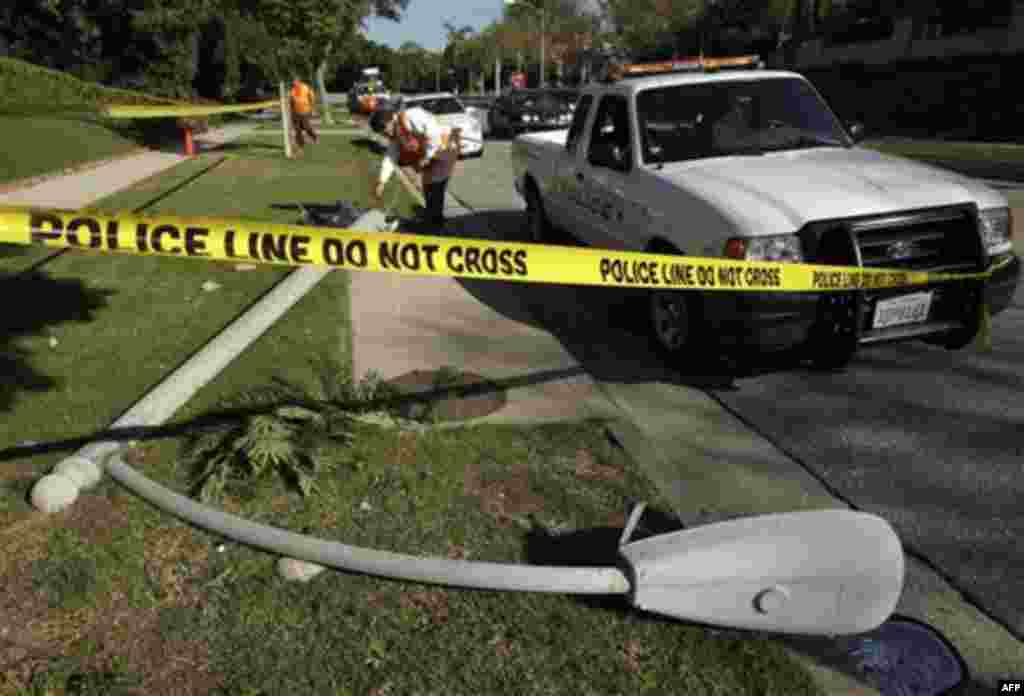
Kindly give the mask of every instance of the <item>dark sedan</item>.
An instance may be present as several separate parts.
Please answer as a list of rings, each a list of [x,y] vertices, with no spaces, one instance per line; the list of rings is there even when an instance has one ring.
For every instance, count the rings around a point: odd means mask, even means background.
[[[488,113],[490,132],[497,136],[513,136],[525,131],[568,128],[571,122],[572,115],[578,96],[578,90],[560,88],[549,88],[545,89],[525,89],[513,90],[499,97],[491,107]]]

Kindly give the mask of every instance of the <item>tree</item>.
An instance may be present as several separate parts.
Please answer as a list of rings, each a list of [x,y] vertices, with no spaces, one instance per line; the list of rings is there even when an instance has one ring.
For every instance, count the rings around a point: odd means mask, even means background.
[[[707,3],[702,0],[602,0],[605,13],[621,38],[619,47],[638,60],[678,51],[677,37],[693,30],[699,21],[706,16]]]
[[[256,62],[266,65],[280,85],[292,74],[314,75],[322,107],[321,111],[326,123],[333,122],[327,105],[326,76],[331,59],[340,46],[357,36],[357,30],[371,14],[390,19],[397,19],[410,0],[235,0],[249,23],[263,25],[250,31],[262,38],[272,35],[274,42],[261,42],[258,54],[250,49],[249,56]],[[274,56],[262,55],[269,50]]]
[[[473,27],[466,25],[458,27],[449,20],[442,23],[447,33],[447,43],[444,53],[448,63],[456,72],[456,89],[458,85],[458,74],[460,66],[460,62],[463,58],[460,50],[462,46],[473,33]]]

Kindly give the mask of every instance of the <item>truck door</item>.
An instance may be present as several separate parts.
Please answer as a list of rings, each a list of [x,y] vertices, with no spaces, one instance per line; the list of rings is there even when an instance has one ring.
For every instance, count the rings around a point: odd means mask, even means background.
[[[621,248],[623,244],[622,226],[628,204],[626,196],[626,183],[633,166],[633,150],[629,122],[628,102],[625,97],[618,95],[605,95],[597,105],[586,146],[585,157],[577,158],[576,194],[573,198],[580,218],[580,228],[586,230],[585,239],[595,246],[606,248]]]
[[[577,105],[572,122],[567,135],[564,151],[554,160],[553,183],[548,197],[552,203],[549,212],[555,225],[571,231],[576,231],[581,223],[576,207],[571,195],[576,182],[577,163],[580,158],[579,153],[582,147],[583,138],[594,99],[592,95],[586,94],[581,97]]]

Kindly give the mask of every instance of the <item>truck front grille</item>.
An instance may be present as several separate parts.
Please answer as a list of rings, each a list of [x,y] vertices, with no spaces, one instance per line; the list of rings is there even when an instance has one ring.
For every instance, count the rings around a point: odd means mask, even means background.
[[[890,268],[947,273],[968,272],[978,269],[983,260],[980,239],[974,217],[968,209],[954,208],[851,222],[850,229],[856,243],[861,265],[867,268]]]
[[[984,269],[985,257],[973,206],[954,206],[881,216],[814,223],[805,228],[802,239],[814,262],[822,264],[946,273],[969,273]],[[903,288],[836,293],[842,297],[823,298],[823,311],[829,322],[844,322],[861,344],[946,332],[974,321],[980,290],[977,282],[964,281]],[[933,300],[928,319],[921,323],[896,329],[873,329],[873,323],[877,302],[900,295],[923,291],[933,292]]]

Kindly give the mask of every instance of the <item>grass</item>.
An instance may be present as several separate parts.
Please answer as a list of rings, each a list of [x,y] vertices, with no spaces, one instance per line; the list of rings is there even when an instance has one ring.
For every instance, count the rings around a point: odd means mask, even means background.
[[[0,148],[0,182],[8,182],[40,175],[64,169],[87,162],[117,156],[139,148],[139,143],[97,119],[40,117],[36,118],[0,115],[0,133],[4,134]]]
[[[265,266],[239,273],[233,264],[169,258],[67,253],[46,266],[43,278],[12,280],[10,291],[31,293],[36,302],[9,325],[3,343],[12,362],[6,366],[3,394],[8,408],[0,428],[0,442],[6,447],[25,441],[50,442],[89,433],[108,425],[129,405],[290,271],[283,268]],[[145,212],[252,217],[291,223],[298,219],[297,210],[273,207],[343,198],[366,200],[368,160],[363,153],[343,140],[326,141],[299,160],[286,161],[280,152],[257,139],[242,143],[236,155],[206,176],[148,208]],[[288,355],[315,357],[328,348],[340,350],[340,336],[347,336],[345,274],[335,272],[301,302],[290,332],[280,333],[259,368],[271,371]],[[133,209],[153,198],[155,180],[97,203],[99,209]],[[236,387],[252,382],[253,374],[229,370],[221,377]],[[33,457],[33,469],[42,470],[59,460],[58,453]],[[301,320],[301,313],[315,310],[322,319],[312,325]],[[110,365],[130,366],[111,380]],[[180,180],[186,172],[175,171],[167,175],[169,184]],[[220,285],[209,293],[201,288],[208,280]],[[9,497],[0,497],[0,513],[11,504]]]
[[[918,158],[955,161],[966,161],[1003,162],[1017,164],[1024,164],[1024,145],[997,143],[937,141],[891,138],[881,140],[870,140],[865,142],[866,146],[892,154]]]
[[[322,123],[314,126],[315,131],[327,127],[333,129],[349,129],[354,128],[349,112],[332,110],[332,114],[334,118],[334,124],[330,126]],[[260,130],[273,130],[279,132],[281,131],[281,125],[280,118],[273,120],[268,120],[261,123],[259,127]]]
[[[47,541],[62,550],[56,561],[36,560],[29,574],[38,593],[33,605],[51,628],[65,621],[55,640],[62,653],[38,664],[34,683],[66,687],[70,678],[107,685],[141,684],[145,693],[158,693],[169,680],[193,693],[254,694],[566,694],[683,693],[816,694],[809,676],[771,639],[720,633],[629,611],[622,600],[458,590],[328,571],[307,585],[288,584],[275,577],[273,557],[185,528],[106,484],[76,504],[116,510],[118,531],[98,539],[93,529],[52,531]],[[638,495],[667,510],[653,486],[607,438],[600,423],[523,428],[492,426],[417,434],[361,425],[358,442],[362,465],[336,471],[305,504],[271,477],[238,489],[224,507],[259,521],[351,543],[414,553],[483,560],[549,563],[606,563],[613,556],[627,498]],[[145,449],[144,466],[152,477],[183,485],[167,442]],[[95,616],[106,613],[134,619],[131,648],[110,638]],[[73,616],[45,604],[50,596],[93,597],[96,604]],[[198,654],[196,644],[204,645],[202,675],[187,665]]]
[[[0,669],[0,693],[200,693],[253,694],[701,693],[816,694],[810,676],[771,639],[725,634],[627,611],[623,601],[455,590],[331,572],[302,587],[284,583],[274,575],[274,557],[202,533],[153,510],[107,480],[56,517],[38,516],[24,502],[30,482],[62,456],[54,453],[5,460],[9,473],[0,480],[0,582],[16,652]],[[611,562],[627,498],[647,498],[657,509],[669,509],[652,485],[606,436],[600,423],[520,428],[496,426],[415,433],[359,424],[349,457],[319,478],[317,493],[302,499],[274,476],[232,483],[221,506],[259,521],[360,545],[458,558],[546,563]],[[0,447],[84,435],[104,425],[287,272],[268,267],[241,273],[226,263],[74,253],[56,260],[35,287],[25,290],[35,298],[33,314],[52,319],[49,304],[75,308],[79,323],[51,323],[7,338],[26,369],[56,381],[52,387],[14,393],[0,432]],[[370,158],[344,138],[326,137],[297,161],[286,161],[273,135],[245,139],[215,170],[146,209],[147,213],[241,216],[288,222],[297,218],[289,203],[366,199]],[[334,272],[174,416],[179,424],[219,410],[225,399],[279,378],[316,390],[326,364],[347,364],[351,354],[346,273]],[[147,441],[130,451],[134,466],[177,490],[186,490],[190,474],[181,463],[182,436]],[[189,176],[191,169],[180,169],[97,203],[100,209],[136,209]],[[221,284],[213,293],[199,290],[206,279]]]

